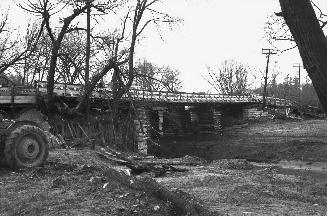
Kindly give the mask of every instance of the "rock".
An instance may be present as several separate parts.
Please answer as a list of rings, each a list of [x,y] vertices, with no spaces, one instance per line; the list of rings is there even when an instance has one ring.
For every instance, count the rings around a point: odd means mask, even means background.
[[[153,207],[154,211],[158,211],[160,208],[160,206],[158,205],[156,205]]]
[[[59,188],[63,186],[66,186],[67,185],[67,181],[64,177],[60,176],[53,180],[52,184],[52,188]]]

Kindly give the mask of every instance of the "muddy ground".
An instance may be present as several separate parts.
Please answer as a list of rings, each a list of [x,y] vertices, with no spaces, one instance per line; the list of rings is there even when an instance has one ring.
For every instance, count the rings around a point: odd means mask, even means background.
[[[245,127],[226,129],[222,138],[189,139],[188,142],[175,139],[164,148],[176,153],[174,157],[194,153],[207,159],[207,162],[193,157],[201,164],[196,166],[175,166],[182,168],[188,168],[187,172],[178,173],[174,172],[168,173],[163,177],[155,178],[158,183],[170,189],[180,189],[190,194],[198,199],[212,211],[218,211],[222,215],[327,215],[327,147],[326,138],[327,122],[323,120],[297,121],[274,121],[254,122]],[[5,168],[0,168],[0,215],[178,215],[172,208],[171,203],[158,199],[150,194],[127,187],[104,174],[104,170],[111,168],[121,170],[126,168],[110,162],[91,151],[58,150],[50,152],[50,157],[45,167],[13,172]],[[153,174],[144,174],[153,177]]]

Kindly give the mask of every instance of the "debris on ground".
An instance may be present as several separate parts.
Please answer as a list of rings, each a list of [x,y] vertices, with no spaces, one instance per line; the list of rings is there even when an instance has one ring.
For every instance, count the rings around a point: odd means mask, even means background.
[[[217,160],[205,166],[190,168],[189,172],[182,175],[173,174],[173,176],[160,178],[157,181],[169,188],[177,188],[190,194],[204,202],[211,210],[221,212],[227,215],[244,215],[246,211],[250,215],[324,215],[327,211],[327,189],[326,185],[327,179],[327,175],[319,179],[305,173],[305,170],[297,170],[297,171],[282,169],[276,166],[267,165],[257,166],[242,160],[225,159],[227,160]]]
[[[153,178],[158,171],[162,172],[162,176],[174,172],[186,172],[187,169],[165,164],[153,165],[143,164],[140,160],[136,162],[132,159],[128,158],[127,154],[116,151],[112,149],[102,149],[101,151],[81,150],[56,150],[51,152],[47,163],[42,167],[32,168],[13,172],[5,168],[0,169],[1,182],[0,193],[0,215],[122,215],[218,215],[213,211],[209,211],[203,204],[193,197],[188,194],[169,189],[157,183]],[[108,160],[109,152],[120,155],[117,161]],[[140,169],[143,168],[141,173],[135,173],[136,169]],[[100,151],[105,157],[98,156]]]
[[[205,160],[200,157],[188,155],[178,158],[163,159],[151,156],[121,152],[109,147],[103,148],[97,147],[93,150],[77,150],[67,149],[51,151],[48,161],[44,166],[14,171],[6,168],[0,168],[0,215],[138,215],[263,215],[324,215],[327,211],[327,176],[326,169],[327,165],[326,154],[327,150],[325,138],[326,128],[326,121],[285,122],[272,122],[250,124],[235,134],[231,131],[227,141],[222,138],[222,142],[205,142],[212,146],[210,152],[211,160]]]

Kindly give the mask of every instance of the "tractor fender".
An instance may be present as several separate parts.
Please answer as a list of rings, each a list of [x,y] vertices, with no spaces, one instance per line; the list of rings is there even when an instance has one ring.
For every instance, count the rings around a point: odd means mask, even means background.
[[[30,109],[26,109],[21,112],[14,120],[17,122],[26,121],[30,121],[35,122],[38,126],[40,128],[45,131],[50,131],[51,126],[49,124],[47,120],[47,117],[42,113],[34,108]]]

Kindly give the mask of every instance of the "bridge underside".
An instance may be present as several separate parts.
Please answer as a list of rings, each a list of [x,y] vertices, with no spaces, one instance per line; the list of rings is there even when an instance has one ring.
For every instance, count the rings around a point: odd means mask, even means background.
[[[201,136],[207,135],[219,137],[223,134],[223,127],[239,123],[245,120],[258,118],[268,114],[260,109],[259,104],[237,103],[239,104],[187,104],[174,104],[170,103],[170,104],[140,106],[140,103],[138,106],[134,122],[135,124],[138,149],[143,151],[145,154],[149,146],[152,146],[156,143],[160,143],[160,140],[172,137],[183,137],[196,135]]]

